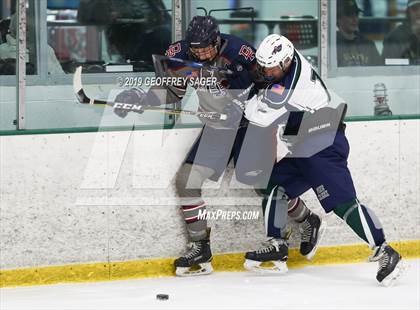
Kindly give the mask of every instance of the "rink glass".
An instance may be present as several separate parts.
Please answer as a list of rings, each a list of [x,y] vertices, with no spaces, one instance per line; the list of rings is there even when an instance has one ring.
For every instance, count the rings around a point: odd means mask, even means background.
[[[337,61],[339,43],[337,39],[337,1],[313,0],[291,1],[249,1],[246,6],[239,1],[216,0],[211,2],[202,0],[180,1],[182,8],[174,7],[171,0],[157,1],[135,0],[125,1],[124,7],[117,0],[83,0],[77,1],[27,0],[27,29],[28,55],[25,95],[25,129],[39,132],[56,131],[94,131],[100,128],[112,129],[149,128],[170,128],[182,126],[201,126],[196,117],[170,117],[152,113],[146,113],[140,117],[130,115],[124,119],[117,118],[110,109],[77,105],[72,87],[72,76],[76,66],[83,65],[83,82],[90,96],[103,99],[113,99],[124,87],[124,79],[128,77],[133,80],[154,75],[150,54],[164,54],[168,43],[179,38],[175,36],[176,31],[184,32],[191,17],[197,14],[210,14],[218,20],[221,32],[232,34],[248,41],[256,47],[268,33],[280,33],[287,36],[316,69],[320,72],[321,42],[327,40],[328,63],[322,74],[333,96],[333,104],[344,101],[349,105],[347,117],[356,120],[400,118],[417,118],[420,113],[419,97],[420,71],[418,60],[413,53],[407,53],[407,58],[382,58],[382,64],[354,65],[340,66]],[[397,27],[406,22],[406,1],[370,1],[371,5],[364,7],[359,0],[359,34],[371,42],[381,57],[384,49],[384,40]],[[0,70],[0,95],[1,101],[0,130],[8,132],[16,130],[16,82],[14,61],[2,59]],[[1,42],[4,49],[8,31],[7,22],[13,14],[15,4],[13,0],[1,0],[0,4],[1,32]],[[377,84],[384,85],[381,89],[391,114],[377,116],[375,88]],[[196,109],[198,104],[195,92],[189,89],[181,106],[190,109]],[[328,28],[322,28],[320,24],[321,5],[326,3],[328,10]],[[181,18],[174,21],[172,17],[175,9]]]

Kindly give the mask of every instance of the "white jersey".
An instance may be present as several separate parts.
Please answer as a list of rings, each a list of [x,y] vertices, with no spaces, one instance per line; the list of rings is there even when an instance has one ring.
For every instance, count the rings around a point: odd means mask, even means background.
[[[306,111],[313,112],[328,105],[330,100],[330,96],[323,82],[310,64],[299,52],[295,51],[295,53],[290,71],[280,82],[271,84],[262,89],[255,95],[246,102],[245,116],[250,122],[263,127],[267,127],[274,123],[286,123],[288,112],[293,111]]]

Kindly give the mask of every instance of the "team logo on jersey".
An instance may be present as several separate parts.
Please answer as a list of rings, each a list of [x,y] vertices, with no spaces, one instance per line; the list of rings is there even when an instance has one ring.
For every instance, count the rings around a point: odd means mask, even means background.
[[[281,51],[282,49],[282,44],[280,44],[280,45],[275,47],[272,52],[272,56],[273,55]]]
[[[239,55],[241,55],[247,60],[253,61],[255,57],[255,54],[252,48],[246,45],[242,45],[239,52]]]
[[[321,201],[326,198],[330,196],[328,192],[325,188],[324,185],[321,185],[316,188],[316,192],[318,197],[318,200]]]
[[[181,44],[179,43],[171,45],[170,45],[168,49],[165,53],[165,56],[172,57],[173,57],[178,53],[181,51]]]
[[[210,83],[203,85],[197,85],[197,90],[209,93],[214,97],[216,98],[225,97],[227,93],[226,89],[229,85],[229,81],[226,79],[220,79],[220,80],[214,83]],[[210,78],[213,80],[217,80],[217,79],[214,75],[215,72],[213,70],[209,70],[205,68],[203,68],[201,72],[202,75],[204,70],[208,71],[204,75],[200,77],[209,79]],[[193,71],[192,74],[188,75],[188,74],[192,72],[187,72],[188,77],[192,77],[194,73]]]

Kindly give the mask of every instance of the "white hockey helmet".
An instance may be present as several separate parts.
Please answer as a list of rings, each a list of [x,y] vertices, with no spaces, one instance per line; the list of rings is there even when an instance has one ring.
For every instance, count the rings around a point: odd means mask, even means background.
[[[271,34],[264,39],[259,46],[256,52],[256,57],[258,65],[264,68],[270,68],[280,66],[284,72],[285,65],[290,62],[293,58],[295,50],[293,44],[286,37],[276,34]]]

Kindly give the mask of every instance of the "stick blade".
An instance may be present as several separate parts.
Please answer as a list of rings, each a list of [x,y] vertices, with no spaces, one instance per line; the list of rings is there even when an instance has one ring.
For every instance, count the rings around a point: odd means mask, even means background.
[[[79,66],[76,70],[73,77],[73,89],[76,97],[79,102],[79,103],[88,104],[92,104],[89,97],[88,98],[84,91],[81,79],[82,70],[82,66]]]
[[[76,94],[83,88],[82,85],[81,77],[82,71],[82,66],[80,66],[76,68],[73,78],[73,89],[75,94]]]

